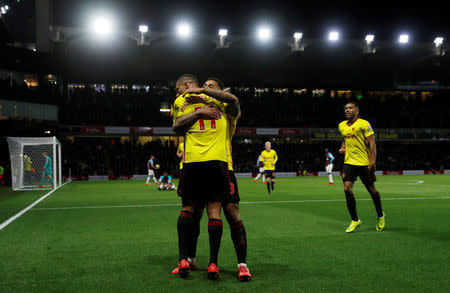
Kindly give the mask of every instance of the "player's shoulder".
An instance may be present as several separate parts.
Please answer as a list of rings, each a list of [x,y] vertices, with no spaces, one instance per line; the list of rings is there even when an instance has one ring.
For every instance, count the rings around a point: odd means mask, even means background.
[[[369,121],[365,120],[366,119],[359,118],[358,121],[358,123],[365,125],[370,125]]]
[[[346,125],[348,121],[349,120],[345,120],[339,123],[339,128],[340,128]]]

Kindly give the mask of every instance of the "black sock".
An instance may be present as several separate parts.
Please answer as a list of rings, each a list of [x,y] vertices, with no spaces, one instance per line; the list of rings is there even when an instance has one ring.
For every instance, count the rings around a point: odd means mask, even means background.
[[[274,186],[275,182],[273,182],[272,180],[271,185],[272,190],[274,190]]]
[[[345,192],[346,198],[347,207],[351,217],[353,221],[358,221],[358,218],[356,208],[356,201],[353,192]]]
[[[383,215],[382,207],[381,203],[381,199],[379,194],[377,190],[374,194],[371,194],[372,199],[375,206],[375,207],[377,214],[378,217],[382,217]]]
[[[189,258],[189,250],[192,245],[192,241],[193,221],[192,212],[182,210],[178,218],[177,228],[178,234],[179,257],[180,260]]]
[[[210,247],[210,259],[209,264],[213,263],[218,264],[218,257],[223,229],[223,225],[222,220],[218,219],[210,219],[208,223],[208,228]]]
[[[265,183],[267,184],[267,188],[269,195],[271,193],[270,188],[270,182]]]
[[[247,244],[246,231],[242,221],[238,221],[240,222],[234,224],[230,226],[231,237],[235,248],[238,263],[246,263],[247,249]]]
[[[196,253],[197,243],[199,237],[200,231],[200,222],[201,218],[196,217],[194,213],[193,221],[192,236],[192,240],[190,248],[188,252],[189,258],[194,258],[196,257]]]

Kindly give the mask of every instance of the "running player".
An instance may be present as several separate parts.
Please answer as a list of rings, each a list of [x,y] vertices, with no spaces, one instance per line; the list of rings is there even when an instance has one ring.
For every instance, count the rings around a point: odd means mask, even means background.
[[[345,154],[344,166],[342,175],[347,206],[349,212],[352,220],[349,226],[346,230],[347,233],[352,232],[361,224],[361,220],[357,217],[356,202],[353,192],[353,186],[358,176],[370,194],[374,203],[378,219],[376,230],[381,231],[385,226],[385,214],[383,211],[380,196],[374,185],[376,181],[375,173],[376,167],[376,147],[374,135],[374,131],[368,121],[359,118],[359,105],[355,102],[350,102],[345,105],[345,112],[346,120],[339,124],[339,130],[344,139],[341,147],[338,153]]]
[[[230,182],[228,177],[226,143],[228,114],[233,112],[227,108],[237,104],[237,98],[233,96],[233,100],[227,100],[226,104],[203,93],[204,89],[200,88],[197,78],[191,75],[183,75],[176,82],[178,96],[173,105],[173,131],[185,136],[184,146],[183,181],[181,192],[182,200],[182,206],[177,225],[179,245],[179,275],[186,278],[189,274],[190,268],[188,251],[192,246],[193,222],[193,213],[195,205],[198,200],[206,200],[207,213],[209,218],[208,227],[210,247],[210,259],[208,267],[208,279],[216,280],[219,276],[219,270],[217,263],[223,229],[223,225],[220,215],[221,203],[229,194]],[[198,182],[206,182],[199,186]],[[185,91],[191,89],[190,93]]]
[[[165,172],[164,172],[162,176],[161,175],[158,182],[159,186],[159,189],[160,191],[165,190],[175,190],[175,185],[176,184],[172,183],[172,177],[167,174],[169,173]]]
[[[334,157],[328,149],[326,147],[325,152],[325,157],[326,155],[325,164],[325,168],[329,178],[329,185],[334,185],[332,173]]]
[[[53,178],[53,174],[52,169],[53,169],[51,157],[47,155],[48,154],[44,152],[42,155],[45,159],[45,161],[43,171],[42,179],[40,184],[39,187],[42,188],[47,178],[48,178],[51,184],[50,187],[53,188],[54,186]]]
[[[157,184],[159,184],[158,183],[155,176],[156,165],[154,163],[155,157],[152,155],[151,155],[147,164],[148,172],[148,176],[146,181],[146,185],[151,185],[149,181],[151,180],[149,179],[153,179],[154,183]]]
[[[262,176],[262,179],[263,183],[266,183],[265,176],[264,171],[265,173],[264,166],[264,160],[262,156],[260,155],[258,156],[257,165],[259,169],[259,172],[257,176],[252,180],[256,183],[257,183],[258,178]]]
[[[268,193],[270,196],[271,190],[271,189],[274,190],[275,178],[275,165],[278,159],[277,153],[272,149],[271,148],[271,144],[268,140],[265,144],[265,150],[261,152],[261,156],[263,157],[264,161],[264,166]]]

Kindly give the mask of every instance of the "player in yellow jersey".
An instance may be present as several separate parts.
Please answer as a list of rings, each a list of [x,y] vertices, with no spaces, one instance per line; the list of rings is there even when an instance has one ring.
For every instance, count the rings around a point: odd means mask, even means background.
[[[178,146],[176,154],[180,158],[179,169],[179,179],[177,192],[180,197],[181,195],[181,194],[183,179],[182,173],[184,156],[184,139],[182,140],[180,140]]]
[[[345,105],[345,112],[346,120],[339,124],[339,130],[344,140],[339,151],[341,154],[345,154],[343,173],[342,177],[343,179],[347,205],[352,221],[346,231],[347,233],[352,232],[361,224],[361,220],[357,217],[356,202],[353,192],[353,186],[358,176],[370,194],[376,209],[378,220],[376,230],[381,231],[385,226],[385,215],[382,209],[381,201],[379,193],[375,188],[374,182],[376,182],[375,172],[376,168],[376,148],[374,132],[369,122],[363,119],[359,118],[359,105],[355,102],[350,102]]]
[[[230,228],[231,237],[234,245],[238,263],[238,276],[241,281],[249,281],[252,277],[246,263],[247,249],[247,242],[246,231],[241,218],[239,210],[239,205],[240,199],[237,181],[233,168],[232,151],[231,141],[235,131],[238,118],[241,111],[236,112],[232,106],[229,109],[227,124],[228,129],[227,134],[227,145],[228,173],[230,180],[230,195],[222,203],[223,210]],[[189,255],[191,268],[196,268],[196,254],[197,242],[200,232],[200,223],[205,205],[205,201],[197,201],[193,214],[194,221],[193,232],[193,245]],[[223,91],[223,84],[219,79],[211,77],[204,83],[205,93],[212,97],[228,96],[229,101],[232,99],[232,94],[228,92]],[[178,267],[171,272],[174,274],[179,272]]]
[[[196,202],[205,200],[209,219],[208,228],[210,244],[210,259],[208,267],[208,278],[215,280],[220,276],[217,262],[223,228],[222,221],[220,217],[221,204],[230,193],[230,183],[228,173],[228,156],[227,151],[228,121],[229,115],[239,115],[239,104],[237,98],[233,95],[226,95],[220,91],[213,97],[208,95],[210,90],[198,87],[198,81],[192,75],[184,75],[177,80],[177,92],[182,94],[174,102],[173,109],[174,131],[185,136],[184,148],[183,185],[181,190],[182,202],[182,209],[178,222],[179,247],[180,251],[179,273],[181,277],[186,277],[189,273],[188,255],[192,240],[193,228],[193,214]],[[199,181],[207,183],[199,185]]]
[[[275,178],[275,166],[278,159],[277,153],[272,149],[271,148],[271,144],[268,140],[265,144],[265,150],[260,153],[261,157],[263,158],[266,181],[268,193],[270,196],[271,190],[271,189],[274,190]]]

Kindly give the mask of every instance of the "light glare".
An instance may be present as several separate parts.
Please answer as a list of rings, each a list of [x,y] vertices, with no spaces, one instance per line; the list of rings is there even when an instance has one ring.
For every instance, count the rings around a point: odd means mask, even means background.
[[[365,40],[367,43],[368,44],[372,43],[374,40],[375,36],[370,34],[368,35],[366,35]]]
[[[299,40],[303,38],[302,37],[303,34],[299,32],[295,32],[293,36],[295,40]]]
[[[329,38],[328,36],[329,41],[337,41],[339,38],[339,33],[335,31],[333,31],[329,33]]]
[[[409,42],[409,36],[407,34],[403,34],[399,36],[399,43],[405,44]]]
[[[179,24],[177,27],[177,35],[182,38],[186,38],[190,36],[192,32],[192,28],[188,24],[182,23],[184,24]]]
[[[259,40],[264,41],[266,41],[270,39],[272,35],[272,33],[270,29],[264,27],[259,29],[257,35]]]
[[[93,21],[92,28],[93,32],[100,35],[108,35],[112,33],[113,31],[113,27],[112,23],[110,19],[106,17],[101,17],[99,18],[98,18]]]
[[[435,37],[434,43],[437,47],[441,45],[442,45],[444,39],[441,37],[437,37],[436,39]]]
[[[223,37],[227,36],[228,32],[227,29],[219,29],[219,33],[218,31],[219,36]]]
[[[142,33],[144,33],[148,32],[148,26],[146,25],[140,25],[139,27],[139,31]]]

